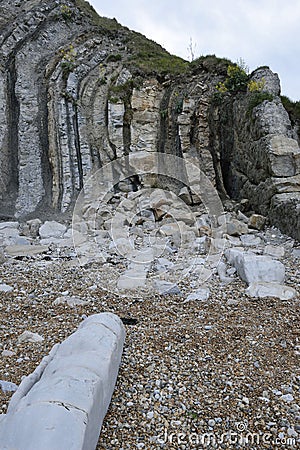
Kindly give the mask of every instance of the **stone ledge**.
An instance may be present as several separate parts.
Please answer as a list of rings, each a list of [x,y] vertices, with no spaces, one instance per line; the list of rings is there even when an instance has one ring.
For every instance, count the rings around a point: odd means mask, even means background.
[[[0,418],[0,450],[94,450],[97,444],[103,420],[107,411],[115,385],[121,358],[125,336],[124,326],[119,318],[111,313],[101,313],[89,317],[83,321],[76,332],[71,335],[63,342],[54,346],[49,355],[43,359],[41,363],[33,373],[24,379],[10,401],[8,412]]]

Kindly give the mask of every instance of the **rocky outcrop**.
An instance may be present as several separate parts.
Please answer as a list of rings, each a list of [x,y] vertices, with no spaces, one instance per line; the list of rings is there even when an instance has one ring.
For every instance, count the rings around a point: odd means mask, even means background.
[[[252,95],[242,93],[228,99],[224,98],[221,105],[211,105],[216,84],[226,76],[226,63],[214,57],[203,58],[191,64],[170,55],[155,43],[119,25],[116,20],[100,18],[89,4],[83,0],[15,1],[0,6],[0,204],[2,216],[21,218],[40,215],[45,211],[64,213],[71,211],[78,194],[95,171],[114,160],[140,151],[165,153],[181,157],[188,163],[195,164],[223,193],[237,199],[248,198],[253,209],[264,215],[268,215],[272,223],[299,239],[299,148],[287,113],[283,107],[279,96],[280,86],[278,78],[268,69],[259,69],[252,76],[253,80],[266,79],[264,88],[274,99],[251,107]],[[119,182],[118,189],[128,191],[152,184],[177,190],[188,203],[196,204],[199,200],[184,183],[174,184],[162,178],[143,175]]]
[[[300,236],[300,150],[297,140],[293,139],[293,132],[289,116],[280,99],[280,83],[277,75],[272,73],[268,68],[256,70],[252,75],[252,81],[263,81],[264,87],[262,91],[255,93],[247,92],[225,98],[221,104],[213,106],[211,110],[211,147],[215,157],[217,173],[221,173],[221,179],[228,194],[235,199],[241,199],[246,198],[250,200],[250,207],[264,215],[268,215],[272,223],[299,240]]]
[[[187,86],[182,78],[171,82],[170,77],[138,71],[132,62],[135,53],[129,48],[142,39],[149,45],[146,39],[118,25],[114,20],[100,19],[89,5],[82,1],[46,1],[24,2],[14,1],[8,6],[2,6],[1,16],[5,15],[8,20],[3,23],[1,31],[0,112],[1,167],[0,172],[2,209],[10,215],[25,216],[41,208],[51,208],[63,212],[68,210],[91,172],[116,158],[138,150],[171,152],[181,156],[191,150],[191,142],[204,169],[214,178],[212,160],[208,148],[208,125],[205,119],[208,105],[208,100],[216,78],[204,70],[200,75],[191,77]],[[172,57],[159,48],[169,60],[170,65],[180,59]]]

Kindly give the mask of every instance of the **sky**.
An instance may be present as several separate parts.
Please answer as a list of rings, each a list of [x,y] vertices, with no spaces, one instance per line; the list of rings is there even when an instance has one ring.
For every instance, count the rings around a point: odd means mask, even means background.
[[[203,55],[214,54],[219,57],[226,57],[235,63],[242,59],[251,71],[260,66],[269,66],[272,71],[278,73],[281,81],[282,94],[295,101],[300,100],[300,0],[154,0],[88,0],[101,16],[116,18],[119,23],[141,33],[163,46],[166,50],[187,60],[191,60],[192,52],[195,58]]]

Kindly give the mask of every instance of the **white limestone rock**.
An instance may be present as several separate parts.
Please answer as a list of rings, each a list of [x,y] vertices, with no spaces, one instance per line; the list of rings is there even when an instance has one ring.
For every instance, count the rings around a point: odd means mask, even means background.
[[[48,251],[49,249],[50,248],[46,245],[10,245],[5,248],[5,253],[10,256],[15,257],[22,256],[29,257],[44,253]]]
[[[184,302],[184,303],[195,300],[196,301],[205,301],[209,299],[210,294],[210,290],[207,288],[199,288],[194,292],[188,295]]]
[[[28,342],[29,343],[38,343],[43,341],[45,339],[37,333],[36,333],[29,331],[24,331],[18,338],[18,343]]]
[[[231,219],[227,224],[227,234],[231,236],[238,236],[249,233],[248,232],[248,228],[247,224],[242,221],[235,219]]]
[[[0,284],[0,292],[8,293],[13,291],[13,287],[4,283],[2,284]]]
[[[285,248],[281,246],[279,246],[267,245],[264,249],[264,254],[277,258],[280,258],[284,256],[285,252]]]
[[[62,304],[66,304],[71,307],[75,307],[81,305],[85,305],[89,303],[89,301],[88,300],[84,300],[77,296],[73,296],[63,295],[54,300],[52,304],[54,305],[54,306]]]
[[[261,242],[262,242],[260,237],[253,234],[245,234],[241,236],[240,239],[243,245],[247,247],[255,247],[261,244]]]
[[[121,290],[133,290],[139,288],[144,287],[146,283],[146,278],[147,272],[141,268],[140,270],[130,269],[126,270],[119,278],[117,284],[118,289]]]
[[[60,223],[55,221],[47,221],[42,225],[40,226],[39,230],[39,234],[42,239],[46,239],[54,237],[55,238],[62,238],[67,229],[66,225]]]
[[[282,300],[291,300],[297,296],[297,291],[293,288],[289,286],[283,285],[278,283],[262,282],[256,283],[251,283],[245,291],[248,296],[256,298],[274,297],[278,298]]]
[[[181,292],[177,284],[163,280],[155,280],[154,282],[154,286],[157,291],[160,295],[176,295],[181,294]]]
[[[43,359],[41,363],[32,374],[24,378],[10,401],[7,414],[0,418],[0,437],[1,449],[36,450],[92,450],[96,448],[103,420],[109,405],[114,388],[120,363],[125,336],[124,326],[119,318],[111,313],[103,313],[91,316],[82,322],[77,331],[60,344],[55,345],[48,356]]]
[[[255,255],[251,253],[247,253],[236,249],[230,249],[225,252],[225,255],[230,263],[236,268],[237,272],[241,279],[249,284],[257,282],[270,282],[283,283],[285,276],[285,267],[280,261],[272,259],[271,257],[263,255]]]

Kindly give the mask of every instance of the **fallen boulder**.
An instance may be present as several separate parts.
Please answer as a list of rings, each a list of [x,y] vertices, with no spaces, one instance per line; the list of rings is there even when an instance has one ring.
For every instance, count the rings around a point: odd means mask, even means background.
[[[285,267],[281,262],[265,255],[256,255],[252,253],[243,252],[238,249],[229,249],[224,253],[229,262],[235,267],[240,278],[248,284],[259,282],[268,282],[283,283],[285,278]]]
[[[89,317],[82,322],[77,331],[60,344],[56,344],[31,375],[25,377],[11,399],[7,414],[0,417],[0,450],[12,449],[25,450],[95,450],[103,420],[109,405],[114,388],[120,363],[125,335],[124,327],[120,319],[112,313],[101,313]]]

